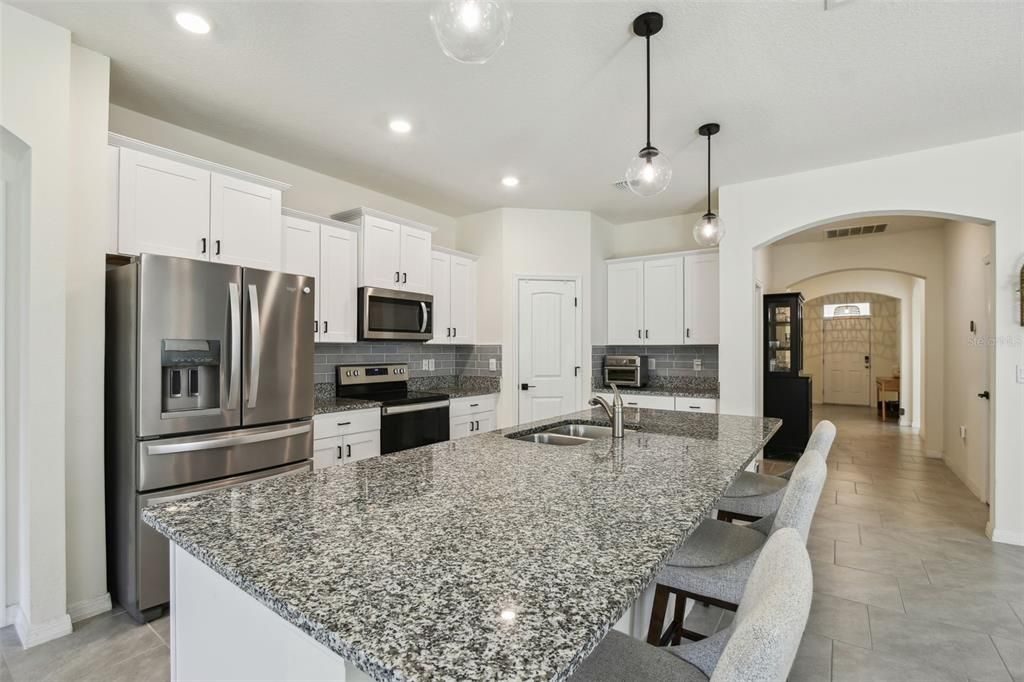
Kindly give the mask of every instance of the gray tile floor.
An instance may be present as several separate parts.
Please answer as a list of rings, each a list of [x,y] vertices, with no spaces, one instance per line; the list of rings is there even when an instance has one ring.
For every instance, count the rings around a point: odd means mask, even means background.
[[[1024,549],[991,543],[984,535],[988,507],[978,502],[941,461],[923,457],[921,440],[890,422],[880,423],[869,409],[824,407],[815,413],[836,422],[840,431],[829,460],[829,475],[808,542],[815,574],[815,594],[807,630],[790,679],[796,681],[959,682],[1024,681]],[[117,610],[76,624],[72,635],[26,651],[21,649],[12,628],[0,629],[0,681],[45,680],[163,681],[169,679],[169,619],[138,627],[126,614]],[[712,607],[696,607],[688,618],[687,627],[709,633],[728,625],[732,614]]]

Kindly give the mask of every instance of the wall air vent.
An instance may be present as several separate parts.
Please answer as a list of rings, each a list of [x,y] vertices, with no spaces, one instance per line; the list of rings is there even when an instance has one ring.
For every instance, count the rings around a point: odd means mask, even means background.
[[[825,239],[831,239],[878,234],[885,232],[888,224],[874,224],[870,225],[854,226],[829,229],[825,231]]]

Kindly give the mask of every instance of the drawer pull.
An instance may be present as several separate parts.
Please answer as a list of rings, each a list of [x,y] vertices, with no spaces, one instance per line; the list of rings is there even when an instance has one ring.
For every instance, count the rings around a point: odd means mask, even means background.
[[[471,407],[476,407],[480,405],[477,403],[476,403],[468,405]]]
[[[349,421],[347,422],[345,422],[337,423],[337,426],[340,427],[351,425],[351,422]]]

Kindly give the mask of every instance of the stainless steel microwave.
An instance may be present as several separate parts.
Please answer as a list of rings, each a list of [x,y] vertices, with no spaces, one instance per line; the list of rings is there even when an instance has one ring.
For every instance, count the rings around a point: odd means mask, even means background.
[[[433,295],[371,287],[361,287],[358,291],[358,340],[403,340],[426,341],[433,339]]]

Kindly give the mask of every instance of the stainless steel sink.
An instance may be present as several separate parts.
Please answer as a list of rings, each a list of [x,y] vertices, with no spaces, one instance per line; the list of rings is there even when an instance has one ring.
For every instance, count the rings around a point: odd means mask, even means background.
[[[549,432],[544,432],[540,433],[534,433],[517,437],[518,440],[550,445],[565,446],[579,445],[591,442],[594,439]]]
[[[612,436],[612,427],[586,424],[565,424],[545,431],[545,433],[558,434],[588,439],[607,438]]]

